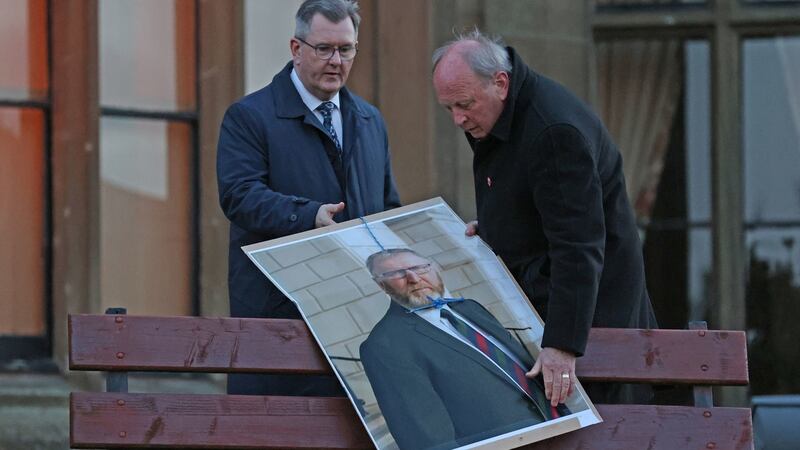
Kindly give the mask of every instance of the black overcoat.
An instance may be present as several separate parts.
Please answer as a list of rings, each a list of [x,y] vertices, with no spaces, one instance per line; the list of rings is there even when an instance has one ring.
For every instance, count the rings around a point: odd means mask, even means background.
[[[602,123],[589,107],[558,83],[531,70],[509,46],[512,68],[509,94],[500,117],[487,137],[478,141],[466,135],[474,152],[473,164],[480,235],[504,261],[546,323],[542,345],[572,352],[579,356],[584,353],[590,327],[652,328],[656,324],[646,287],[641,244],[632,209],[627,196],[620,153]]]

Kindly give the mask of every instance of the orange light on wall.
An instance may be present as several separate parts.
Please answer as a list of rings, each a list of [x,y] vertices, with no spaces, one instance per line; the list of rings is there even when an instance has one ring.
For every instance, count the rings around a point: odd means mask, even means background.
[[[45,333],[44,306],[45,249],[44,243],[45,183],[44,133],[45,116],[43,111],[36,109],[0,107],[0,335],[8,334],[32,336],[41,335]]]
[[[45,0],[0,0],[0,59],[4,66],[0,73],[0,99],[11,100],[46,100],[48,95],[47,42],[47,13]]]

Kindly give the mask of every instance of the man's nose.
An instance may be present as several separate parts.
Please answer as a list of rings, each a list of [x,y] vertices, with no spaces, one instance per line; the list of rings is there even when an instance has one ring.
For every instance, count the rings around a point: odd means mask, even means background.
[[[418,282],[420,279],[419,275],[414,272],[414,271],[406,269],[405,271],[405,275],[408,281],[411,282]]]
[[[333,65],[338,66],[342,64],[342,61],[340,51],[338,48],[336,48],[333,55],[329,58],[328,63]]]
[[[455,125],[459,127],[463,127],[462,126],[466,120],[466,115],[458,111],[453,111],[452,113],[452,117]]]

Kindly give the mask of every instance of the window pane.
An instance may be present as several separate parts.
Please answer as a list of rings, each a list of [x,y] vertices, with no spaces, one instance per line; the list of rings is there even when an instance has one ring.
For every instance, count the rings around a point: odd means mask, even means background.
[[[700,221],[711,221],[711,157],[710,68],[709,43],[705,41],[689,41],[684,45],[685,75],[685,131],[687,187],[688,220],[693,222]]]
[[[779,229],[758,229],[747,234],[747,244],[750,258],[747,291],[747,327],[751,373],[751,394],[795,394],[800,391],[800,348],[797,344],[800,339],[800,327],[796,326],[800,314],[800,224],[796,227]]]
[[[124,306],[133,314],[180,315],[191,314],[191,238],[192,234],[191,217],[191,166],[191,128],[187,124],[151,120],[112,118],[101,118],[100,138],[101,194],[101,296],[103,307]]]
[[[689,259],[688,263],[689,271],[688,277],[689,305],[689,315],[687,321],[709,320],[708,301],[711,297],[712,281],[712,236],[709,228],[692,228],[689,234]]]
[[[99,3],[100,89],[100,101],[102,106],[154,110],[177,111],[193,110],[195,106],[195,19],[194,2],[189,0],[103,0]]]
[[[743,65],[744,99],[745,203],[746,221],[800,221],[800,37],[749,39],[744,42]]]
[[[0,241],[0,336],[9,334],[34,336],[45,334],[44,298],[45,250],[43,243],[45,216],[44,113],[40,110],[32,109],[0,108],[0,212],[0,233],[3,237]]]
[[[685,41],[677,39],[624,39],[597,43],[598,79],[598,110],[623,155],[624,167],[628,191],[638,220],[644,230],[644,255],[648,288],[661,326],[668,328],[684,328],[689,320],[707,319],[706,306],[708,277],[711,270],[711,235],[708,228],[711,217],[710,46],[707,41]]]
[[[302,0],[246,0],[244,4],[245,8],[245,90],[249,93],[261,88],[270,83],[273,77],[288,63],[291,58],[288,42],[290,36],[293,36],[295,25],[294,16],[300,5]]]
[[[682,63],[682,43],[678,40],[635,39],[601,42],[597,43],[598,79],[598,111],[622,154],[628,194],[640,222],[646,223],[651,217],[671,140],[675,121],[680,115],[681,105]],[[683,155],[683,137],[678,148]],[[684,162],[681,156],[679,161],[682,168]]]
[[[0,99],[13,100],[43,100],[47,98],[48,83],[47,70],[47,55],[46,0],[0,0],[0,59],[4,67],[0,71]]]

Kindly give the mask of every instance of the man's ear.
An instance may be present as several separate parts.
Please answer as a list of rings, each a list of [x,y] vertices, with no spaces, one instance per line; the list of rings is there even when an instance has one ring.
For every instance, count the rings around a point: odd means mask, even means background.
[[[508,73],[504,71],[499,71],[495,73],[493,81],[496,88],[501,101],[505,101],[508,95],[508,91],[510,86],[510,78]]]
[[[296,62],[299,57],[300,57],[300,51],[301,43],[296,39],[295,38],[291,38],[289,42],[290,46],[290,51],[292,55],[292,59]]]

